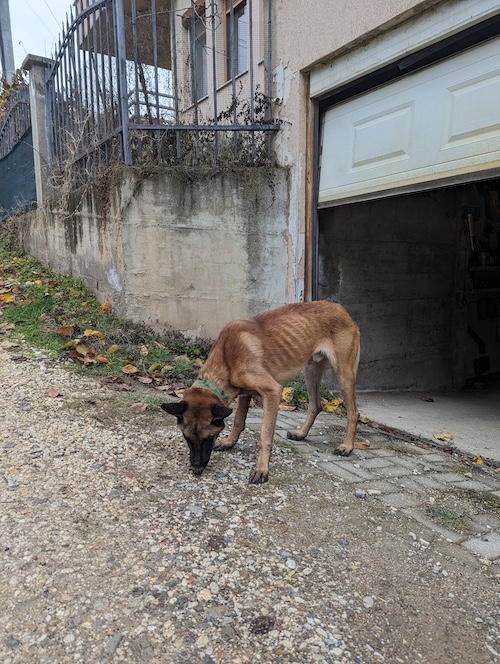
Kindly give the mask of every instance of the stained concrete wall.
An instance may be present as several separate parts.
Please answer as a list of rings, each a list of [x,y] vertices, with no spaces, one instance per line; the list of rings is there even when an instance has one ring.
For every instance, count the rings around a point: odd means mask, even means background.
[[[54,207],[25,220],[22,231],[22,243],[25,250],[59,272],[81,277],[101,301],[110,300],[118,317],[146,322],[159,331],[172,327],[188,335],[214,338],[225,323],[236,318],[245,318],[286,303],[289,238],[287,227],[289,190],[287,169],[253,168],[220,172],[208,170],[185,172],[173,169],[151,177],[144,177],[129,169],[110,182],[102,181],[98,189],[71,194],[64,209]]]
[[[323,211],[320,216],[320,297],[340,300],[360,326],[362,343],[359,385],[361,389],[414,389],[419,390],[460,388],[465,380],[465,356],[467,340],[467,310],[466,303],[468,284],[467,268],[468,248],[461,208],[467,187],[391,198],[345,206]]]

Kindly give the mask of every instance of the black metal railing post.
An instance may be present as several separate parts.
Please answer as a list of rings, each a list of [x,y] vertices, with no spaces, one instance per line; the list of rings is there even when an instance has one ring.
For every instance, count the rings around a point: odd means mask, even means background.
[[[117,55],[117,72],[118,84],[119,106],[119,114],[121,127],[123,158],[126,165],[132,165],[132,155],[129,132],[128,93],[127,81],[126,60],[125,21],[124,5],[123,0],[113,0],[115,23],[115,39]]]

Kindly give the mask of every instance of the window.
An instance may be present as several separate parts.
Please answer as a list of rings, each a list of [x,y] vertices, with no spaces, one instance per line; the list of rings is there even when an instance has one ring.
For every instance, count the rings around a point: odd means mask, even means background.
[[[207,95],[208,91],[207,66],[207,38],[205,20],[205,0],[196,0],[193,6],[185,12],[182,18],[182,26],[188,30],[190,58],[192,63],[191,68],[192,95],[193,103],[200,100]]]
[[[231,0],[226,0],[226,42],[227,64],[227,80],[242,73],[247,70],[248,32],[248,17],[246,4],[246,0],[233,0],[233,11],[231,16]]]
[[[194,23],[190,37],[193,41],[191,52],[193,60],[193,101],[197,101],[206,96],[208,91],[207,72],[206,30],[204,21],[198,17]]]

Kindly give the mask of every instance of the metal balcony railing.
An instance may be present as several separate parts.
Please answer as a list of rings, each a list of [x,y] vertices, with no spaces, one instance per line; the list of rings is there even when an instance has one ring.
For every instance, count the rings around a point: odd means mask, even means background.
[[[258,4],[259,17],[255,15],[257,3],[253,0],[185,0],[182,4],[175,0],[79,0],[67,21],[46,81],[51,172],[56,175],[67,171],[69,166],[82,176],[97,173],[115,163],[131,164],[146,160],[170,164],[218,164],[229,161],[247,165],[269,162],[272,158],[271,135],[279,128],[274,119],[271,93],[271,0]]]

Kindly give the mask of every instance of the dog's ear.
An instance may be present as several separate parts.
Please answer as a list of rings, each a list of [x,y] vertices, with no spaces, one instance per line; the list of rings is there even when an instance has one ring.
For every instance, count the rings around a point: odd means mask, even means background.
[[[181,416],[185,412],[188,407],[188,402],[184,400],[179,401],[181,402],[165,403],[161,404],[161,408],[166,412],[177,417]]]
[[[219,419],[223,419],[227,417],[232,413],[232,409],[225,406],[221,403],[215,403],[212,407],[212,413],[215,418]]]

